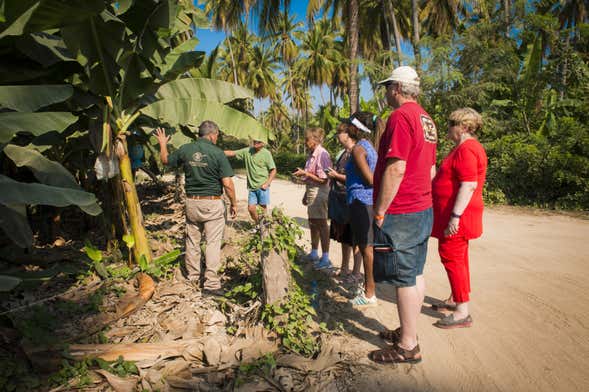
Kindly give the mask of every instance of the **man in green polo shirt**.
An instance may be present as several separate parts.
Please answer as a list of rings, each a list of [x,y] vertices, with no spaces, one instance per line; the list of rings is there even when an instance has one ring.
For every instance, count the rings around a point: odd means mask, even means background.
[[[234,185],[232,180],[233,172],[228,160],[221,149],[215,145],[219,135],[219,128],[213,121],[204,121],[199,127],[199,139],[193,142],[185,144],[168,156],[167,143],[170,138],[161,127],[156,130],[156,134],[160,147],[160,156],[162,163],[171,167],[182,167],[185,174],[186,208],[186,253],[185,260],[188,279],[197,282],[203,281],[203,290],[215,294],[221,290],[221,285],[217,270],[221,267],[221,244],[225,222],[225,205],[222,199],[223,188],[231,201],[230,211],[232,219],[236,217],[237,209]],[[201,242],[203,235],[206,240],[204,280],[201,272]]]
[[[265,211],[270,200],[269,189],[270,185],[276,174],[276,166],[269,150],[264,147],[265,143],[259,140],[253,140],[253,146],[244,148],[239,150],[224,150],[225,155],[229,157],[234,157],[245,162],[246,173],[247,177],[248,199],[248,210],[254,222],[258,222],[258,216],[257,207],[259,204]]]

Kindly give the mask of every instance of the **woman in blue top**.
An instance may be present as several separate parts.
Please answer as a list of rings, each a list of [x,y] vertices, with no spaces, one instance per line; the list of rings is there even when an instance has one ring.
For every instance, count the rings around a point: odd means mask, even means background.
[[[350,138],[354,139],[356,142],[352,150],[352,157],[346,165],[346,182],[347,200],[350,207],[350,220],[352,224],[353,245],[358,246],[363,257],[365,288],[351,302],[355,307],[375,306],[377,302],[373,272],[373,243],[374,239],[373,230],[373,174],[377,159],[377,153],[373,145],[367,138],[373,135],[380,135],[385,126],[385,122],[370,112],[356,112],[350,117],[347,132]]]

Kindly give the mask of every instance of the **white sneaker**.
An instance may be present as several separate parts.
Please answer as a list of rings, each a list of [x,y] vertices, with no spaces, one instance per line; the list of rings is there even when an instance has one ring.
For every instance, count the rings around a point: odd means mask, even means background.
[[[364,293],[363,293],[350,300],[351,305],[355,308],[373,307],[378,305],[377,297],[375,295],[372,297],[366,297]]]

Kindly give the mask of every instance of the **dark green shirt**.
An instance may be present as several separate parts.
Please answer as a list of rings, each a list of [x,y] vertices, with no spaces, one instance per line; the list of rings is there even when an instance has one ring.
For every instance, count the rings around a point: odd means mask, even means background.
[[[194,142],[183,145],[168,157],[168,166],[173,167],[182,167],[185,174],[185,189],[187,195],[210,196],[221,196],[223,191],[221,179],[225,177],[233,177],[233,171],[227,158],[222,150],[207,139],[199,138]]]

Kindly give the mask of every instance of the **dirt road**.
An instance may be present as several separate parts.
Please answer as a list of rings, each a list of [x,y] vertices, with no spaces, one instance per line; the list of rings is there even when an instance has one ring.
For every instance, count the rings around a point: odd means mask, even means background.
[[[361,372],[353,380],[351,390],[364,391],[588,391],[589,384],[589,221],[560,215],[530,214],[507,208],[485,210],[483,237],[470,243],[472,296],[471,313],[475,324],[469,329],[443,330],[431,326],[441,315],[425,304],[419,322],[419,338],[424,361],[416,366],[403,365],[396,367],[378,365]],[[399,325],[393,290],[389,285],[378,285],[379,306],[365,311],[349,319],[345,325],[355,331],[345,345],[345,350],[355,352],[361,358],[381,344],[376,334],[381,327],[395,328]],[[277,179],[271,187],[271,206],[281,206],[301,223],[306,226],[306,211],[301,202],[305,187]],[[425,271],[427,303],[443,298],[449,294],[447,278],[437,254],[437,241],[431,239]],[[238,198],[245,209],[246,192],[244,175],[235,177]],[[331,260],[339,266],[341,255],[339,244],[332,242]]]

